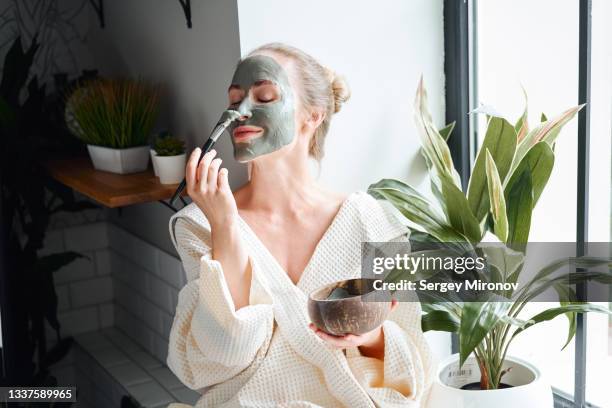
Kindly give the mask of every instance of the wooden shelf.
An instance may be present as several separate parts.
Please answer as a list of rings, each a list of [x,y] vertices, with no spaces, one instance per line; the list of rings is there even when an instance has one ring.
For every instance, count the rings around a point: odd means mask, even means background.
[[[52,177],[58,181],[109,208],[121,207],[130,205],[170,199],[179,184],[161,184],[150,168],[143,172],[123,175],[111,173],[94,169],[88,157],[73,158],[49,161],[46,165]]]

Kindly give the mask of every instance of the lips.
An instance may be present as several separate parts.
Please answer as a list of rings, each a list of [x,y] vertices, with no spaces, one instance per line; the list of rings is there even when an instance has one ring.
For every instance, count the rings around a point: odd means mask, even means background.
[[[263,129],[259,127],[249,126],[239,126],[231,133],[235,142],[245,142],[251,139],[259,137],[263,134]]]

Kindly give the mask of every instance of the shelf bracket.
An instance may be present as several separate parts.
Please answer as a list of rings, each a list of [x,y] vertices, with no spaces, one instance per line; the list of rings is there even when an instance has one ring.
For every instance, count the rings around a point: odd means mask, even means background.
[[[189,0],[178,0],[184,12],[186,20],[187,26],[190,30],[192,28],[191,13],[191,1]]]
[[[104,0],[89,0],[97,15],[100,23],[100,28],[105,28],[105,23],[104,4]]]

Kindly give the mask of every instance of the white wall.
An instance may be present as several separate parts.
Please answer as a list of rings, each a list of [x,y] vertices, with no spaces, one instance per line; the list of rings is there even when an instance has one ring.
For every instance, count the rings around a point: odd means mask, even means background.
[[[326,155],[322,163],[320,181],[335,189],[347,192],[362,189],[386,176],[406,180],[423,190],[428,189],[429,182],[419,152],[420,142],[411,116],[415,91],[419,77],[423,74],[429,94],[432,115],[440,126],[444,122],[444,78],[443,9],[441,0],[394,0],[370,1],[350,0],[294,2],[279,0],[238,0],[241,52],[243,56],[259,45],[270,42],[283,42],[300,48],[312,55],[325,65],[344,75],[351,85],[352,97],[333,120],[326,144]],[[450,352],[450,337],[444,333],[427,333],[428,341],[437,355],[441,357]]]
[[[398,177],[425,186],[423,161],[414,159],[420,145],[412,119],[412,107],[418,79],[423,73],[429,93],[433,118],[441,125],[444,118],[444,62],[442,4],[440,0],[392,0],[372,1],[352,0],[293,2],[278,0],[238,0],[241,55],[264,43],[280,41],[300,48],[312,55],[325,65],[346,76],[353,93],[351,99],[335,117],[326,144],[326,156],[322,163],[320,180],[331,187],[346,192],[361,189],[383,177]]]
[[[167,127],[178,136],[187,140],[189,150],[195,146],[203,144],[227,103],[227,86],[240,55],[236,5],[234,1],[221,0],[191,1],[193,28],[188,30],[181,6],[177,1],[155,0],[105,1],[106,27],[101,30],[93,11],[90,20],[90,48],[94,55],[95,66],[105,75],[139,76],[166,84],[171,92],[164,100],[164,114],[159,121],[161,126]],[[120,216],[115,210],[111,212],[112,220],[143,239],[170,252],[174,252],[168,233],[168,221],[171,211],[158,203],[126,207]],[[246,179],[246,170],[226,160],[224,164],[230,168],[230,181],[236,185]],[[233,156],[230,139],[223,139],[217,146],[224,158]]]

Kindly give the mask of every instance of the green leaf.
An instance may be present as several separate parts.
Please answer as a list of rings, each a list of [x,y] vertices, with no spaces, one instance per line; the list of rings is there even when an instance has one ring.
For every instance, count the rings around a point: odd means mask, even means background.
[[[523,158],[512,174],[506,185],[506,197],[522,175],[528,169],[530,173],[533,192],[533,202],[532,206],[534,207],[547,183],[553,168],[555,159],[554,154],[550,146],[544,142],[540,142],[533,146]]]
[[[414,115],[415,123],[421,137],[422,143],[423,151],[440,177],[442,178],[446,176],[458,186],[462,185],[458,174],[455,170],[451,154],[445,139],[443,138],[435,127],[427,106],[427,93],[424,87],[423,80],[421,77],[417,90],[414,105]]]
[[[493,218],[495,235],[503,242],[506,241],[508,234],[508,222],[506,212],[506,206],[502,183],[501,183],[499,174],[493,158],[487,148],[486,153],[486,168],[487,184],[491,213]]]
[[[512,163],[516,147],[517,136],[513,126],[505,119],[498,117],[491,117],[488,124],[485,138],[476,159],[468,187],[468,194],[469,208],[479,222],[483,220],[489,209],[489,201],[487,188],[486,171],[486,151],[489,151],[497,167],[500,180],[504,181]]]
[[[511,187],[506,196],[508,227],[508,236],[506,241],[510,247],[517,250],[524,251],[526,245],[528,240],[531,223],[531,218],[533,206],[533,196],[530,169],[526,168],[521,174],[520,178]]]
[[[452,241],[464,239],[461,235],[454,231],[437,209],[433,207],[429,201],[416,190],[408,185],[400,181],[392,179],[383,179],[378,182],[369,186],[368,193],[378,199],[383,199],[389,202],[403,214],[407,218],[441,241]]]
[[[567,299],[560,301],[560,305],[563,306],[571,305],[572,303],[576,303],[577,297],[574,289],[568,286],[561,284],[557,284],[559,285],[555,285],[555,289],[559,295],[560,299]],[[565,314],[568,320],[568,334],[565,343],[561,349],[564,350],[569,344],[573,338],[576,332],[577,320],[577,312],[569,312]]]
[[[552,147],[562,128],[575,116],[577,112],[581,110],[584,105],[578,105],[563,112],[554,118],[541,123],[533,129],[521,140],[516,149],[516,155],[512,166],[514,169],[531,148],[533,146],[538,143],[543,141]]]
[[[443,197],[444,196],[448,218],[452,227],[461,234],[468,238],[472,242],[479,242],[482,236],[479,224],[471,210],[467,199],[462,191],[447,177],[440,178]]]
[[[462,365],[478,345],[482,342],[485,337],[498,323],[511,304],[507,302],[492,301],[494,302],[469,302],[464,304],[462,311],[459,333],[459,343],[460,365]]]
[[[517,330],[513,333],[512,338],[528,328],[536,324],[554,319],[555,317],[569,313],[578,313],[597,312],[612,315],[612,311],[608,307],[586,303],[579,304],[569,304],[545,310],[529,319],[529,323],[524,327]]]
[[[524,264],[525,257],[522,253],[511,249],[504,245],[489,245],[485,244],[479,246],[486,257],[488,265],[491,265],[498,269],[502,274],[503,280],[498,282],[507,282],[512,283],[516,282]]]
[[[525,107],[523,113],[515,125],[515,129],[517,136],[517,142],[519,142],[525,137],[528,132],[529,128],[528,121],[528,98],[525,90],[522,86],[523,93],[525,100]]]
[[[441,129],[439,131],[440,136],[447,142],[456,124],[456,121],[454,121],[452,122]]]
[[[541,113],[540,121],[542,122],[546,122],[548,120],[547,116],[543,113]]]
[[[460,323],[458,317],[447,311],[443,310],[433,310],[428,313],[423,315],[421,321],[422,331],[425,332],[432,330],[437,331],[442,331],[455,333],[459,331]]]

